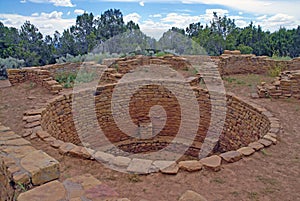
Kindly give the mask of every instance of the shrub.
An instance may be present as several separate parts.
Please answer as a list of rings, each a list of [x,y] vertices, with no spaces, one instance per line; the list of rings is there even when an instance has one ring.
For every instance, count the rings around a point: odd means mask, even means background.
[[[240,50],[241,54],[252,54],[253,50],[253,48],[249,46],[246,46],[242,44],[240,44],[237,48],[237,50]]]
[[[275,67],[269,69],[268,72],[269,76],[274,77],[278,77],[280,74],[285,68],[282,66],[277,64]]]
[[[6,69],[11,69],[20,68],[24,66],[24,62],[25,62],[24,60],[20,60],[15,58],[9,57],[10,58],[5,58],[7,59],[0,58],[0,79],[5,79],[7,78],[7,74]]]
[[[61,57],[58,59],[56,59],[56,63],[73,63],[84,62],[88,62],[93,61],[98,63],[102,63],[102,60],[106,58],[116,58],[120,56],[116,54],[111,54],[91,53],[87,53],[89,54],[82,55],[72,56],[74,55],[67,54],[66,57]]]
[[[55,80],[61,84],[64,88],[69,88],[73,87],[75,81],[78,83],[87,83],[92,81],[96,78],[97,74],[94,72],[81,72],[77,74],[78,73],[72,72],[63,72],[61,73],[60,73],[55,76]]]

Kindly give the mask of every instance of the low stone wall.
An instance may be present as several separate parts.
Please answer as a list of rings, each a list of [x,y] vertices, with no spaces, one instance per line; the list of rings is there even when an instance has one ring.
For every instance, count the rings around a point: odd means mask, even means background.
[[[145,146],[145,144],[161,142],[159,147],[164,147],[168,142],[174,138],[180,125],[181,118],[180,107],[175,97],[165,88],[159,85],[149,85],[141,88],[134,93],[130,100],[129,107],[130,115],[131,119],[127,119],[140,127],[137,128],[147,128],[154,132],[156,128],[160,128],[160,123],[159,118],[150,122],[149,113],[151,107],[157,105],[164,107],[167,117],[166,124],[156,137],[147,142],[137,141],[131,137],[122,132],[116,124],[112,115],[111,105],[112,93],[117,84],[112,84],[98,87],[96,93],[89,90],[81,92],[74,97],[89,97],[95,100],[94,105],[96,114],[98,121],[97,125],[91,123],[93,118],[90,114],[90,108],[85,100],[76,99],[77,108],[73,112],[82,114],[86,119],[82,122],[76,119],[79,131],[84,134],[81,138],[86,142],[90,142],[94,146],[103,146],[102,141],[98,139],[90,139],[91,136],[89,132],[95,130],[96,126],[100,126],[107,138],[113,143],[118,144],[121,148],[122,141],[131,142],[142,145],[138,149],[133,146],[128,146],[125,151],[135,153],[137,149],[142,152],[152,151],[150,146]],[[220,152],[235,150],[252,142],[257,140],[267,133],[270,127],[270,123],[267,117],[258,109],[244,102],[235,96],[229,94],[227,97],[227,113],[224,128],[218,144],[215,151]],[[79,145],[81,144],[81,140],[77,134],[72,113],[72,101],[73,95],[69,94],[60,96],[51,101],[42,113],[41,125],[44,130],[57,139]],[[196,156],[205,137],[209,126],[211,117],[211,105],[209,92],[198,87],[192,87],[199,105],[201,118],[196,137],[193,146],[188,150],[188,155]],[[124,104],[124,97],[120,96],[115,102],[121,105]],[[130,131],[129,133],[138,135],[141,131],[139,130],[130,130],[130,128],[124,128]],[[127,88],[135,85],[139,83],[125,83]],[[220,105],[218,109],[220,112],[225,110],[225,106]],[[184,132],[189,133],[188,126]],[[150,149],[140,148],[144,146]]]
[[[59,93],[62,89],[62,86],[55,80],[53,78],[48,70],[43,70],[39,68],[33,67],[32,68],[14,69],[8,69],[7,71],[9,80],[12,85],[16,85],[18,83],[22,83],[26,81],[31,81],[43,86],[47,89],[52,93],[55,94]]]
[[[0,122],[0,200],[5,201],[16,200],[16,198],[21,191],[27,190],[35,186],[40,185],[53,180],[58,179],[59,175],[59,164],[56,160],[40,150],[37,150],[33,147],[32,147],[30,142],[24,139],[20,136],[16,134],[7,127],[3,126]]]
[[[300,70],[297,70],[293,71],[285,71],[280,74],[280,76],[275,79],[271,84],[263,83],[262,85],[258,86],[257,85],[257,90],[259,97],[264,98],[268,97],[277,98],[288,98],[293,97],[299,99],[300,99]]]
[[[240,52],[238,51],[224,51],[224,55],[223,53],[219,58],[218,67],[221,75],[247,74],[266,74],[271,69],[277,68],[281,68],[283,70],[295,70],[300,69],[300,58],[294,58],[293,60],[289,61],[277,61],[270,58],[266,56],[256,56],[251,54],[247,55],[240,54]]]

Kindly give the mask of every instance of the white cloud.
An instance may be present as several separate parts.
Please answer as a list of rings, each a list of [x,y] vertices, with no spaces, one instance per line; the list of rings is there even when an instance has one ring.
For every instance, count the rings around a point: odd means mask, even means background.
[[[28,1],[34,3],[49,3],[55,5],[53,6],[69,7],[75,7],[74,3],[73,5],[71,1],[72,0],[27,0]],[[21,3],[26,3],[26,0],[25,0],[21,0]]]
[[[71,13],[69,10],[67,14],[69,16]]]
[[[74,12],[74,14],[79,15],[85,14],[84,13],[85,11],[81,9],[75,9]]]
[[[125,16],[124,17],[124,22],[126,23],[130,21],[132,21],[136,23],[139,23],[139,21],[141,18],[141,16],[137,13],[133,13],[129,14]]]
[[[39,16],[39,13],[32,13],[31,17],[32,16],[36,17]]]
[[[300,24],[300,20],[295,19],[295,17],[285,14],[280,13],[275,15],[270,16],[264,15],[256,18],[257,21],[254,21],[255,26],[256,25],[260,25],[265,30],[273,31],[278,30],[279,27],[284,27],[289,29],[297,27],[298,24]]]
[[[160,14],[156,14],[152,15],[149,15],[150,18],[161,18],[163,16]]]
[[[241,12],[238,12],[239,15],[243,15],[243,12],[239,11]]]
[[[139,5],[143,7],[145,6],[144,2],[142,0],[140,3],[139,1]]]
[[[39,30],[44,36],[49,35],[53,35],[55,31],[56,30],[62,33],[64,29],[66,29],[75,24],[75,19],[64,19],[62,18],[63,12],[54,11],[50,13],[44,13],[44,12],[37,15],[36,14],[35,12],[33,16],[27,16],[16,14],[0,14],[0,18],[4,25],[10,27],[15,27],[19,29],[23,25],[26,20],[29,21],[36,26]]]

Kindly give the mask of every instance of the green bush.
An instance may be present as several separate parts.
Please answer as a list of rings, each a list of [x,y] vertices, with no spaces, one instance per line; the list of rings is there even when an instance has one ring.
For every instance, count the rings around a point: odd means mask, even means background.
[[[285,68],[284,67],[280,65],[276,65],[275,67],[269,69],[268,72],[269,76],[274,77],[278,77],[280,74]]]
[[[55,80],[61,84],[64,88],[69,88],[73,87],[75,80],[77,84],[78,83],[87,83],[92,81],[96,78],[97,74],[94,72],[86,72],[85,71],[78,73],[79,74],[72,72],[64,72],[60,73],[55,76]]]
[[[13,69],[20,68],[24,66],[24,62],[25,62],[24,60],[20,60],[10,57],[9,58],[5,58],[7,59],[0,58],[0,79],[5,79],[7,78],[7,74],[6,69]]]
[[[253,48],[252,47],[241,44],[237,47],[237,50],[240,50],[241,54],[252,54],[253,50]]]
[[[117,58],[120,56],[116,54],[101,54],[87,53],[89,54],[82,55],[72,56],[74,55],[67,54],[66,57],[61,57],[58,59],[56,59],[56,63],[71,63],[88,62],[93,61],[98,63],[102,63],[102,60],[106,58]]]

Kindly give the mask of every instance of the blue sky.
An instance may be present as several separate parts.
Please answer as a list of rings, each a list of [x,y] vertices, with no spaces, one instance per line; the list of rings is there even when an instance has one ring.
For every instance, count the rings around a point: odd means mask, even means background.
[[[162,34],[173,26],[181,28],[185,28],[191,23],[200,21],[203,24],[209,23],[212,17],[212,12],[217,11],[219,15],[225,15],[236,20],[236,24],[241,27],[247,26],[252,20],[255,25],[261,25],[264,30],[276,31],[281,26],[288,28],[296,28],[300,23],[300,0],[291,0],[287,1],[283,0],[175,0],[171,1],[163,0],[0,0],[0,20],[7,26],[19,27],[27,20],[36,25],[43,34],[52,35],[56,29],[61,33],[65,29],[76,23],[75,22],[76,16],[85,12],[91,12],[96,16],[111,8],[116,8],[121,10],[124,16],[125,22],[132,20],[139,23],[142,31],[148,35],[158,39]]]

